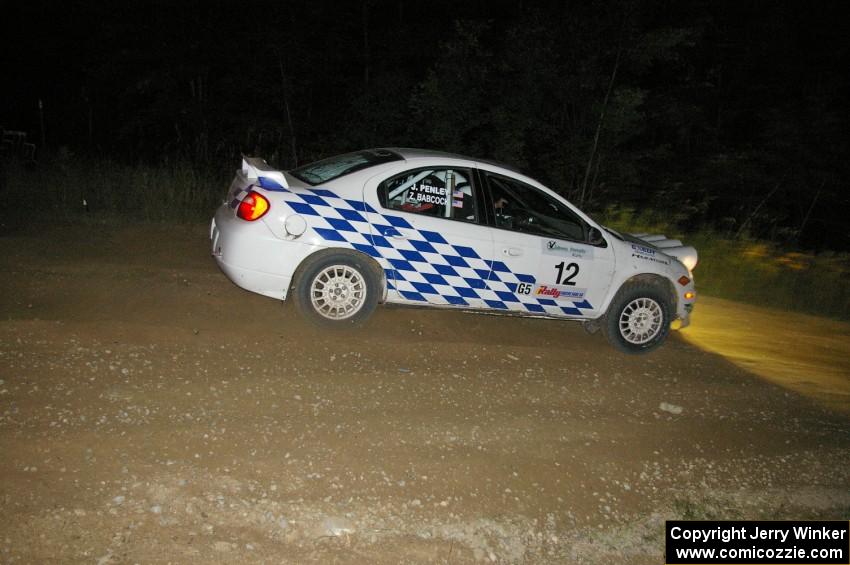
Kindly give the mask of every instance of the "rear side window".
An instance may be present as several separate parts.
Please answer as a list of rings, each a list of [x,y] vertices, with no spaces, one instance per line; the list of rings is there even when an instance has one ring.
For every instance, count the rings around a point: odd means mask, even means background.
[[[381,183],[378,188],[378,196],[382,206],[389,209],[418,214],[469,222],[476,222],[478,215],[476,201],[471,171],[466,169],[448,168],[425,168],[406,172],[395,176]]]
[[[368,150],[349,153],[328,158],[292,170],[288,173],[302,181],[312,185],[325,183],[351,173],[373,166],[403,159],[397,154],[388,150]]]

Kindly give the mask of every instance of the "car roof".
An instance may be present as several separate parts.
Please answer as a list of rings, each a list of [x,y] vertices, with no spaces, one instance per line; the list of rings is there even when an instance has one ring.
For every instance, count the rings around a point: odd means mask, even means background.
[[[459,154],[441,151],[415,148],[392,147],[380,148],[394,152],[406,160],[424,158],[438,158],[455,159],[464,161],[490,164],[507,170],[521,174],[521,171],[514,166],[493,160],[471,157]]]

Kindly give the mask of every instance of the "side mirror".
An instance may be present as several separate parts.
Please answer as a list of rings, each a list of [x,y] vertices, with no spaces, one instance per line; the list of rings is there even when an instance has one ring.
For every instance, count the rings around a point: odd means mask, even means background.
[[[594,227],[589,227],[587,236],[588,238],[588,243],[591,245],[601,245],[605,243],[605,241],[602,235],[601,231]]]

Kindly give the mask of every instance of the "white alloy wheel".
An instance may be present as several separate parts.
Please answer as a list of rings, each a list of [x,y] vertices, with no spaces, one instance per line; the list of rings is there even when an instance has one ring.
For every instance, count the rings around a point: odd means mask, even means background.
[[[655,338],[661,330],[664,317],[664,313],[660,304],[651,298],[645,297],[639,297],[628,303],[623,309],[619,319],[619,329],[622,336],[629,344],[641,345],[649,342]]]
[[[350,266],[342,264],[335,264],[322,269],[313,279],[310,288],[310,299],[313,307],[318,314],[329,320],[346,320],[359,312],[365,303],[367,292],[367,284],[360,272]]]

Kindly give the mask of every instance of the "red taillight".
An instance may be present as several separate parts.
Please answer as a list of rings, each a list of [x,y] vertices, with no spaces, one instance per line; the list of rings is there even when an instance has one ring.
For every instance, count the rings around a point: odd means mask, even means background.
[[[251,192],[240,203],[237,210],[237,216],[242,219],[248,221],[253,221],[258,219],[268,212],[270,205],[267,199],[259,193]]]

